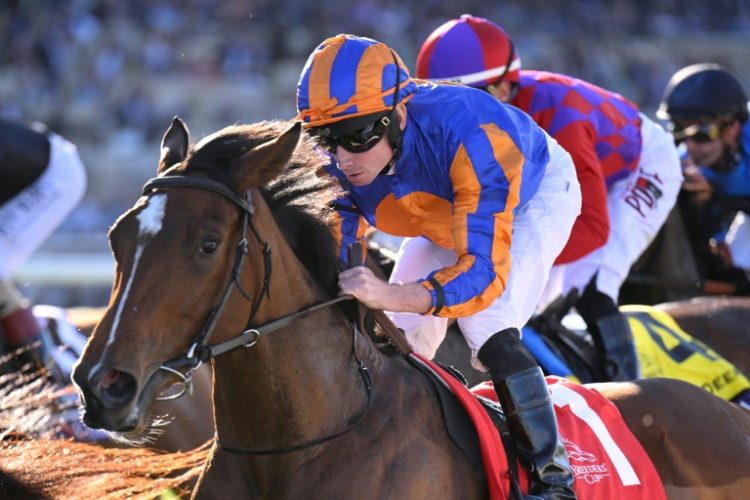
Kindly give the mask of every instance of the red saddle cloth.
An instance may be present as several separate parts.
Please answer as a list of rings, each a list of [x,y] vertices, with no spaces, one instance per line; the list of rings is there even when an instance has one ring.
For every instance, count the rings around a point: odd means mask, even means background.
[[[561,436],[566,448],[575,478],[574,487],[579,499],[631,500],[635,499],[666,500],[664,488],[653,464],[638,441],[626,425],[615,405],[597,392],[565,379],[553,376],[547,378]],[[460,382],[434,363],[418,355],[412,354],[441,377],[462,403],[476,427],[487,477],[491,500],[501,500],[509,497],[510,487],[507,457],[497,430],[477,398],[479,396],[498,402],[491,382],[482,383],[469,390]],[[519,464],[519,480],[522,491],[526,494],[528,487],[528,477],[526,469]]]

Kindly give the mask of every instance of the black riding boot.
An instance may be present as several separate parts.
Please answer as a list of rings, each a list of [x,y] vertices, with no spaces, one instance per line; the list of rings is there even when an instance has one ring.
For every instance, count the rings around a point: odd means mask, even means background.
[[[631,330],[627,319],[620,312],[600,318],[591,332],[596,340],[597,347],[600,351],[600,358],[604,363],[604,371],[608,381],[627,381],[639,378],[639,361]]]
[[[576,303],[576,309],[587,324],[587,328],[592,337],[597,350],[601,368],[600,381],[623,381],[636,379],[639,375],[639,363],[632,334],[627,320],[620,312],[614,299],[596,288],[596,274],[587,285],[583,293]]]
[[[531,466],[529,495],[547,499],[576,499],[572,484],[574,479],[564,447],[559,437],[556,419],[544,376],[536,361],[521,342],[518,329],[512,328],[495,333],[479,350],[478,358],[488,369],[501,405],[505,414],[512,437],[519,454]]]

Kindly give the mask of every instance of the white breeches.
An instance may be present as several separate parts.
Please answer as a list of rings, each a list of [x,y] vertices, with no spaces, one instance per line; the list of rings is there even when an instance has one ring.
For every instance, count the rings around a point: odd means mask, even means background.
[[[608,241],[603,246],[574,262],[554,267],[551,271],[549,281],[539,305],[540,310],[558,296],[576,288],[581,291],[597,272],[596,289],[608,295],[617,303],[620,288],[633,264],[651,243],[674,206],[683,181],[682,171],[678,154],[671,135],[656,123],[641,114],[642,122],[641,128],[643,144],[640,160],[635,171],[628,177],[617,182],[610,187],[608,195],[608,210],[610,222],[610,233]]]
[[[8,279],[13,271],[20,267],[65,219],[82,198],[86,187],[86,172],[75,146],[63,138],[54,134],[50,134],[50,156],[49,165],[37,180],[0,207],[0,280]]]
[[[476,352],[493,333],[512,327],[520,329],[532,315],[548,278],[550,268],[566,243],[575,220],[581,209],[581,193],[570,155],[549,137],[550,161],[537,192],[526,204],[515,211],[512,232],[510,271],[504,292],[487,308],[470,316],[458,318],[458,322],[470,348],[475,362]],[[415,282],[435,270],[455,264],[457,260],[456,252],[437,246],[422,236],[404,240],[397,255],[391,282]],[[429,358],[434,356],[446,333],[448,318],[408,313],[388,313],[394,323],[405,331],[407,338],[415,351]]]

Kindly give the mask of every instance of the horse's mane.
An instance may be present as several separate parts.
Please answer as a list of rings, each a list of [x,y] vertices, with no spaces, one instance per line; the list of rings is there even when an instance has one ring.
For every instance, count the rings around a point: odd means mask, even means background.
[[[330,203],[339,193],[339,189],[331,176],[321,174],[321,170],[329,161],[328,157],[318,148],[307,134],[303,133],[299,143],[285,171],[261,191],[286,239],[315,282],[332,296],[337,292],[338,250],[331,228],[332,214]],[[199,171],[230,187],[237,185],[237,179],[233,179],[230,167],[237,158],[259,144],[272,140],[289,127],[292,123],[277,121],[266,121],[253,124],[229,126],[205,138],[191,148],[185,161],[184,174]]]
[[[0,454],[2,458],[0,465],[0,491],[8,495],[2,498],[17,498],[11,493],[30,494],[29,498],[135,498],[144,499],[157,498],[168,491],[181,496],[189,493],[195,482],[209,453],[208,444],[188,452],[164,453],[146,449],[107,449],[99,445],[60,440],[47,440],[25,439],[21,438],[0,441]]]

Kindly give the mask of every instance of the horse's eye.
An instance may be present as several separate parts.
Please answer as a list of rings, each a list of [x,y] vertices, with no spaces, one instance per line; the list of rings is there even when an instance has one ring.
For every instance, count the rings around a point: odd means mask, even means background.
[[[209,255],[213,253],[218,247],[219,243],[214,240],[205,240],[202,244],[200,250],[200,255]]]

